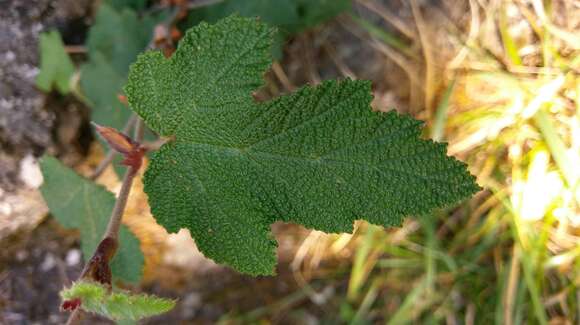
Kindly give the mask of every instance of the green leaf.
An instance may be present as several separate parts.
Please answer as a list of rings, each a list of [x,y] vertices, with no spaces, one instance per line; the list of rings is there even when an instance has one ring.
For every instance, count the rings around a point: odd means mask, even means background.
[[[68,94],[70,87],[70,80],[74,73],[75,68],[70,58],[66,52],[60,35],[58,30],[40,34],[40,58],[41,64],[40,72],[36,80],[36,84],[38,88],[46,92],[56,89],[63,94]]]
[[[328,81],[317,87],[306,86],[293,94],[263,103],[255,103],[250,93],[263,84],[262,75],[269,67],[269,47],[272,31],[254,19],[230,17],[211,26],[204,23],[188,32],[172,57],[166,60],[159,51],[141,55],[131,69],[126,91],[130,105],[152,129],[163,135],[175,137],[175,141],[164,145],[153,157],[143,180],[151,208],[158,222],[171,232],[184,228],[189,229],[199,248],[206,256],[249,274],[273,274],[276,243],[270,233],[270,224],[276,221],[292,222],[327,232],[352,232],[354,220],[363,219],[381,226],[399,225],[405,216],[422,214],[434,208],[453,204],[480,190],[464,164],[446,155],[446,145],[420,139],[421,122],[397,114],[372,112],[370,81]]]
[[[127,9],[117,10],[106,4],[101,4],[95,18],[95,23],[90,29],[87,42],[88,51],[92,59],[95,54],[100,53],[113,67],[115,71],[122,75],[126,75],[130,64],[136,59],[137,55],[143,51],[151,40],[153,27],[163,17],[153,17],[149,15],[144,15],[140,18],[133,10]]]
[[[121,130],[127,122],[132,112],[123,104],[119,100],[118,96],[124,93],[122,88],[125,83],[130,64],[136,60],[138,54],[142,52],[150,42],[155,24],[165,19],[166,13],[155,16],[145,14],[140,17],[131,9],[141,6],[143,1],[131,0],[110,0],[101,5],[95,19],[95,24],[90,28],[87,45],[90,60],[82,66],[80,85],[92,110],[91,118],[94,122]],[[120,165],[121,157],[116,157],[113,164],[116,172],[120,177],[126,169]],[[152,140],[156,138],[147,130],[145,139]]]
[[[319,24],[329,20],[343,12],[351,9],[351,0],[293,0],[297,11],[300,17],[298,21],[293,24],[292,32],[294,33],[299,32],[307,28],[311,28]]]
[[[82,299],[81,308],[86,311],[101,315],[110,319],[120,321],[130,320],[135,321],[148,317],[161,314],[169,311],[175,307],[175,301],[154,296],[142,294],[134,294],[124,291],[115,291],[109,292],[109,289],[98,283],[85,281],[80,281],[75,283],[69,288],[62,290],[60,294],[63,300]]]
[[[348,10],[351,5],[351,0],[278,0],[274,1],[268,0],[226,0],[215,5],[203,7],[192,11],[188,16],[186,26],[196,26],[200,21],[215,22],[232,14],[238,14],[245,17],[258,17],[264,22],[277,27],[280,32],[275,35],[274,52],[277,57],[281,57],[284,40],[288,35],[295,34],[331,19],[342,12]]]
[[[280,0],[276,1],[264,0],[226,0],[215,5],[203,7],[190,13],[189,19],[197,23],[203,20],[210,22],[215,22],[234,13],[246,17],[258,17],[263,21],[288,33],[296,33],[321,23],[330,19],[344,11],[348,10],[351,5],[351,0]]]
[[[44,156],[40,164],[44,178],[44,182],[40,189],[49,208],[54,217],[66,228],[80,229],[81,247],[85,260],[91,257],[105,232],[115,201],[114,195],[102,187],[80,176],[53,157]],[[120,230],[119,243],[119,249],[111,264],[113,277],[130,283],[137,283],[141,277],[144,260],[138,239],[123,225]]]
[[[145,9],[145,8],[147,4],[147,0],[106,0],[106,3],[112,7],[119,10],[126,8],[128,8],[139,11]]]
[[[117,129],[122,129],[131,114],[130,109],[121,103],[117,96],[122,93],[122,88],[126,81],[126,77],[115,70],[102,53],[97,52],[93,56],[92,60],[83,66],[81,72],[81,84],[84,93],[90,100],[93,109],[91,119],[97,123],[113,127]]]
[[[154,25],[162,17],[153,17],[146,15],[140,19],[134,11],[128,9],[118,10],[106,4],[101,4],[95,19],[95,24],[90,28],[87,44],[89,56],[89,62],[82,67],[81,74],[81,87],[92,108],[92,120],[97,123],[118,129],[122,129],[130,115],[129,109],[119,102],[118,95],[122,94],[122,87],[125,83],[130,64],[136,60],[138,54],[144,50],[150,41]]]
[[[258,17],[265,22],[271,25],[278,26],[291,26],[300,20],[294,0],[265,1],[263,0],[226,0],[215,5],[203,7],[191,12],[188,18],[196,24],[203,20],[210,22],[215,22],[234,13],[247,17]]]

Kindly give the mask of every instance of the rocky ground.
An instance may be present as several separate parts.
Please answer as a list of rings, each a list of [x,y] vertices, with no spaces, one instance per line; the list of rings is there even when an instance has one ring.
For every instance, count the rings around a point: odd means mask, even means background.
[[[52,29],[59,29],[69,44],[82,44],[91,1],[61,0],[6,0],[0,2],[0,96],[0,246],[2,250],[0,258],[0,324],[62,323],[63,319],[58,311],[58,290],[66,273],[74,272],[80,265],[80,253],[77,240],[73,234],[66,234],[49,220],[43,223],[48,211],[40,195],[36,189],[42,180],[35,158],[46,152],[60,156],[70,163],[80,160],[87,149],[86,141],[91,141],[87,121],[87,109],[76,101],[55,96],[47,96],[35,88],[35,79],[38,72],[38,38],[40,32]]]
[[[61,31],[67,44],[80,44],[84,42],[85,18],[90,8],[89,1],[61,0],[57,1],[41,0],[1,0],[0,21],[0,187],[6,190],[13,190],[24,181],[21,176],[21,159],[29,155],[37,156],[48,150],[54,153],[61,153],[64,147],[68,147],[78,141],[80,121],[71,123],[71,119],[76,119],[65,115],[82,117],[79,111],[84,110],[75,103],[54,103],[54,100],[48,100],[35,86],[35,79],[38,72],[38,38],[40,32],[56,28]],[[64,132],[58,128],[65,125],[68,130]]]

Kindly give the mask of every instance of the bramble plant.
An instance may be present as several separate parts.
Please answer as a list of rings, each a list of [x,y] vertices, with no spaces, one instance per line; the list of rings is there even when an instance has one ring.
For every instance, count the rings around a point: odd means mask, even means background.
[[[112,195],[91,182],[73,174],[54,159],[47,157],[40,162],[46,180],[41,190],[54,216],[71,214],[89,220],[101,220],[103,215],[112,214],[107,229],[97,227],[80,231],[106,235],[102,239],[83,246],[83,252],[95,251],[82,273],[80,282],[62,292],[67,308],[78,313],[80,308],[118,319],[135,319],[167,310],[173,304],[154,297],[131,298],[111,290],[112,279],[133,280],[134,272],[141,268],[142,258],[125,251],[128,240],[119,235],[121,217],[132,181],[140,167],[145,151],[142,142],[141,120],[152,130],[168,140],[152,156],[144,175],[144,186],[154,218],[170,233],[187,228],[205,256],[241,272],[253,275],[271,275],[275,272],[277,244],[270,232],[270,225],[277,221],[290,222],[331,233],[352,232],[354,221],[362,219],[380,226],[399,226],[405,216],[426,214],[436,208],[452,205],[477,192],[479,187],[462,162],[446,155],[446,145],[421,139],[421,122],[394,112],[384,113],[371,111],[371,84],[366,81],[327,81],[317,86],[305,86],[294,93],[266,102],[256,102],[251,94],[265,84],[262,77],[271,64],[271,46],[275,30],[257,20],[233,15],[212,25],[202,23],[188,31],[171,57],[167,58],[159,51],[145,52],[132,66],[124,89],[129,107],[139,116],[134,139],[111,128],[97,126],[97,130],[108,143],[125,157],[123,164],[128,167],[117,202],[112,202]],[[118,294],[132,309],[131,299],[139,300],[139,311],[128,312],[132,317],[110,311],[111,301]],[[67,226],[86,228],[89,221]]]

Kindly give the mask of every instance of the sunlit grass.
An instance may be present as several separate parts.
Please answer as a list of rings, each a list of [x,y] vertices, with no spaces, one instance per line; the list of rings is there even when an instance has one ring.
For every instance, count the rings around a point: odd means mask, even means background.
[[[433,50],[436,40],[418,36],[424,31],[449,23],[418,16],[414,7],[415,27],[394,19],[386,20],[401,34],[401,38],[355,16],[353,27],[361,28],[376,48],[398,63],[423,66],[422,72],[439,68],[442,72],[440,80],[427,76],[414,76],[411,87],[420,80],[424,89],[410,93],[421,93],[429,99],[429,93],[437,88],[432,104],[426,99],[423,112],[411,106],[409,111],[427,120],[430,136],[437,140],[449,142],[448,152],[467,162],[484,191],[460,207],[407,221],[401,229],[387,230],[361,223],[354,236],[326,237],[323,245],[304,247],[324,251],[328,257],[351,261],[338,267],[349,273],[345,296],[341,304],[341,320],[354,323],[384,320],[394,324],[426,322],[519,324],[524,323],[578,323],[580,319],[580,181],[580,18],[580,7],[572,1],[474,1],[469,1],[471,13],[470,24],[464,33],[459,26],[446,27],[448,34],[440,35],[454,45],[452,58],[434,51],[418,60],[416,47]],[[370,9],[384,18],[394,17],[373,1],[359,1],[361,6]],[[305,268],[295,267],[295,272],[302,273]]]

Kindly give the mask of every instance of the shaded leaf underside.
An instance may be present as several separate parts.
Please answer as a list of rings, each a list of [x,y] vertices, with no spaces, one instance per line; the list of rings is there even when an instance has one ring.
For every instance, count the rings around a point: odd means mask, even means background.
[[[172,232],[188,228],[201,251],[208,257],[248,274],[272,274],[276,262],[275,253],[276,243],[270,233],[270,224],[278,220],[295,223],[327,232],[351,232],[354,220],[361,219],[384,226],[399,225],[404,216],[426,213],[434,208],[456,203],[479,189],[461,162],[446,156],[445,145],[419,139],[421,122],[397,114],[371,112],[371,83],[364,81],[330,81],[316,87],[307,86],[292,94],[264,103],[255,103],[250,94],[263,84],[262,74],[270,67],[269,50],[272,31],[256,20],[230,17],[214,25],[202,24],[188,32],[171,58],[166,60],[159,52],[146,53],[132,66],[126,91],[130,105],[152,129],[163,135],[174,135],[176,140],[163,146],[153,157],[145,176],[145,187],[153,213],[159,223]]]

